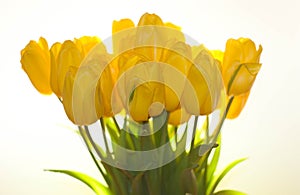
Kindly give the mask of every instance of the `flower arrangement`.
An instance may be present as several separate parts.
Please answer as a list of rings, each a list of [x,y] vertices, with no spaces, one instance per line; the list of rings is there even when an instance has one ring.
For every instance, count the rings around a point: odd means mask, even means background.
[[[246,159],[235,160],[217,175],[216,172],[221,146],[220,130],[226,118],[233,119],[240,114],[248,98],[252,86],[261,66],[259,60],[262,49],[260,45],[257,51],[255,44],[248,38],[231,39],[227,41],[225,51],[209,50],[205,47],[183,33],[177,25],[163,22],[158,15],[145,13],[136,26],[129,18],[113,22],[111,37],[102,41],[96,37],[84,36],[78,39],[68,40],[62,43],[54,43],[49,50],[47,41],[41,37],[38,42],[32,40],[21,52],[21,64],[35,88],[41,93],[49,95],[54,93],[62,104],[68,117],[78,128],[78,132],[82,138],[94,162],[106,183],[102,183],[87,175],[75,171],[63,170],[48,170],[54,172],[60,172],[76,178],[88,185],[97,194],[142,195],[183,195],[187,194],[198,195],[212,195],[245,194],[234,190],[226,190],[216,191],[217,186],[226,174],[236,165]]]

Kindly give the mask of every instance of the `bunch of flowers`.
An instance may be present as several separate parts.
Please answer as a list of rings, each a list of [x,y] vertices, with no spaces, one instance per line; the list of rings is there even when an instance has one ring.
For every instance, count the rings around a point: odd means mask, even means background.
[[[111,37],[102,41],[96,37],[84,36],[78,39],[68,40],[62,43],[54,43],[49,50],[47,41],[41,37],[38,42],[32,40],[21,52],[21,64],[36,89],[43,94],[55,94],[61,102],[68,117],[78,127],[78,131],[85,143],[90,154],[106,183],[104,184],[84,174],[66,170],[49,170],[70,175],[84,182],[98,194],[111,194],[126,195],[133,194],[166,195],[199,194],[203,195],[218,194],[243,194],[230,189],[216,192],[216,187],[229,170],[244,159],[235,161],[218,174],[215,173],[220,153],[220,138],[219,133],[226,118],[236,118],[244,107],[257,74],[261,66],[259,62],[262,46],[257,50],[255,44],[248,38],[231,39],[227,41],[225,51],[209,50],[203,45],[199,44],[190,37],[182,33],[179,26],[163,22],[158,15],[145,13],[136,26],[129,18],[113,22]]]

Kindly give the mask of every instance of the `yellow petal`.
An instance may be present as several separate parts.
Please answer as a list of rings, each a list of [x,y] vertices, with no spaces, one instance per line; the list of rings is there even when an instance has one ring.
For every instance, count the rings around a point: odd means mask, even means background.
[[[63,96],[63,103],[64,109],[69,119],[75,124],[73,109],[73,92],[74,82],[78,68],[76,67],[69,67],[69,69],[65,77],[64,88],[62,96]]]
[[[168,22],[164,24],[166,27],[173,28],[177,30],[181,31],[181,27],[169,22]]]
[[[171,112],[178,109],[180,100],[184,89],[186,79],[186,75],[187,75],[191,66],[191,61],[192,56],[191,49],[188,45],[182,42],[177,42],[168,49],[166,48],[164,49],[164,53],[162,58],[162,62],[165,63],[162,67],[162,72],[164,79],[164,83],[166,84],[165,89],[165,106],[167,111]]]
[[[149,108],[149,110],[148,112],[150,117],[154,117],[160,115],[165,107],[165,97],[164,84],[157,82],[149,82],[149,86],[152,91],[152,102]],[[148,98],[150,98],[149,96]]]
[[[133,21],[129,19],[122,19],[119,21],[113,21],[112,28],[112,34],[114,34],[118,32],[129,28],[133,28],[135,26]]]
[[[100,78],[98,83],[99,87],[98,89],[100,100],[100,110],[101,116],[108,117],[110,117],[116,114],[121,111],[121,107],[119,98],[118,98],[117,94],[113,94],[113,89],[115,84],[113,78],[111,70],[112,70],[111,64],[109,64],[103,71]]]
[[[65,76],[64,87],[62,95],[63,99],[63,103],[65,111],[68,117],[74,124],[79,125],[89,125],[95,122],[99,119],[97,110],[96,106],[100,105],[99,104],[99,100],[96,89],[96,83],[93,83],[95,78],[97,78],[97,73],[99,72],[94,72],[95,69],[93,69],[87,66],[83,66],[79,68],[78,67],[70,66]]]
[[[234,118],[238,117],[245,105],[247,101],[248,97],[250,93],[250,91],[247,92],[247,93],[237,96],[235,96],[233,101],[227,114],[226,118],[230,119],[234,119]]]
[[[140,19],[138,25],[138,26],[151,25],[162,25],[160,26],[164,25],[164,24],[160,17],[155,14],[153,14],[145,13]]]
[[[58,58],[61,47],[61,43],[56,43],[54,44],[53,44],[50,50],[51,64],[51,73],[50,82],[52,90],[59,98],[62,96],[60,89],[59,91],[58,80]]]
[[[134,89],[134,91],[132,92],[129,104],[129,111],[130,115],[133,119],[134,120],[138,122],[147,121],[148,119],[148,114],[149,108],[152,103],[152,92],[147,85],[148,84],[142,84]]]
[[[222,65],[224,56],[224,52],[220,50],[212,50],[210,51],[213,56],[217,61],[218,59],[219,64],[218,66],[221,73],[222,71]]]
[[[202,108],[202,106],[206,100],[206,96],[210,97],[210,95],[205,79],[204,79],[202,74],[195,66],[191,66],[190,71],[188,75],[188,82],[187,82],[182,95],[184,107],[187,111],[189,113],[195,115],[197,115],[209,113],[212,111],[212,107],[207,111]],[[211,104],[207,106],[211,107]]]
[[[134,47],[135,37],[136,30],[134,28],[135,25],[134,24],[130,19],[123,19],[119,21],[113,21],[112,30],[113,50],[116,56],[117,56],[124,52],[125,51]]]
[[[38,43],[34,41],[30,41],[28,45],[21,51],[21,62],[23,70],[26,72],[29,78],[34,86],[40,93],[45,94],[51,94],[52,92],[50,85],[50,59],[48,47],[47,42],[44,38],[41,37]]]
[[[65,76],[70,66],[79,67],[82,61],[83,57],[81,53],[74,43],[71,41],[66,41],[62,44],[58,58],[58,79],[57,77],[58,85],[59,92],[62,93],[64,84]]]
[[[79,39],[75,39],[74,42],[79,50],[83,55],[84,57],[88,54],[90,50],[94,48],[96,45],[100,43],[100,39],[98,37],[94,36],[93,37],[89,36],[85,36],[81,37]]]
[[[170,113],[168,123],[172,125],[177,126],[186,122],[189,120],[191,115],[186,112],[185,109],[178,109]]]
[[[253,84],[260,69],[261,65],[262,64],[256,64],[253,63],[249,64],[241,64],[236,73],[232,77],[233,81],[229,81],[229,87],[228,85],[229,90],[228,94],[236,96],[241,94],[246,93],[250,90]]]

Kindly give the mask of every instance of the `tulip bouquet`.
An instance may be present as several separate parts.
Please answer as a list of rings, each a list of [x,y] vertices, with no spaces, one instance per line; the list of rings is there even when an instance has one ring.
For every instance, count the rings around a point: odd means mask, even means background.
[[[112,36],[102,41],[98,38],[86,36],[76,39],[53,44],[49,50],[47,41],[41,37],[38,42],[32,40],[21,52],[21,64],[35,88],[42,94],[54,93],[62,104],[68,117],[78,128],[78,133],[82,138],[105,183],[100,182],[89,176],[75,171],[63,170],[48,170],[66,174],[76,178],[88,185],[96,194],[119,195],[183,195],[187,194],[198,195],[214,195],[244,194],[233,190],[225,190],[217,191],[217,186],[228,171],[244,159],[237,160],[230,164],[222,171],[217,174],[216,170],[220,153],[220,130],[226,118],[236,118],[244,107],[257,74],[261,66],[259,60],[262,49],[260,45],[257,51],[255,44],[248,38],[228,39],[224,52],[217,50],[210,50],[181,31],[179,27],[171,23],[163,22],[158,15],[145,13],[136,26],[132,20],[128,19],[113,22]]]

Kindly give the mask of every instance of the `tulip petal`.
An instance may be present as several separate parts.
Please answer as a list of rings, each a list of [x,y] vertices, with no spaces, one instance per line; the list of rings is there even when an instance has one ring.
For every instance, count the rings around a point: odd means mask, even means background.
[[[94,36],[93,37],[89,36],[83,36],[78,39],[75,39],[74,42],[77,47],[84,57],[87,56],[87,55],[91,49],[93,49],[96,45],[100,43],[100,39],[98,37]]]
[[[170,113],[168,121],[168,123],[172,125],[177,126],[186,122],[189,120],[191,115],[186,112],[185,109],[181,108],[182,109],[178,109]]]
[[[250,91],[250,90],[261,67],[261,64],[247,63],[249,64],[241,64],[239,68],[237,69],[235,74],[232,76],[232,80],[229,81],[228,88],[228,94],[233,94],[236,96],[247,92]]]
[[[235,96],[228,112],[226,118],[231,119],[233,119],[239,116],[239,115],[243,109],[246,103],[250,93],[250,91],[247,92],[247,93],[239,95],[240,96]]]
[[[83,57],[79,50],[76,46],[72,41],[66,41],[62,44],[61,49],[58,58],[58,77],[57,79],[58,83],[58,87],[61,94],[64,86],[65,76],[67,72],[71,66],[77,67],[81,64]]]
[[[51,65],[51,74],[50,81],[51,87],[54,93],[60,98],[62,95],[61,91],[59,90],[58,81],[58,58],[61,47],[61,43],[54,43],[50,49]]]
[[[30,42],[21,52],[21,62],[23,70],[26,72],[31,82],[38,91],[43,94],[51,94],[52,92],[50,85],[50,59],[48,47],[47,43],[45,39],[41,37],[38,43],[34,41],[30,41]]]

